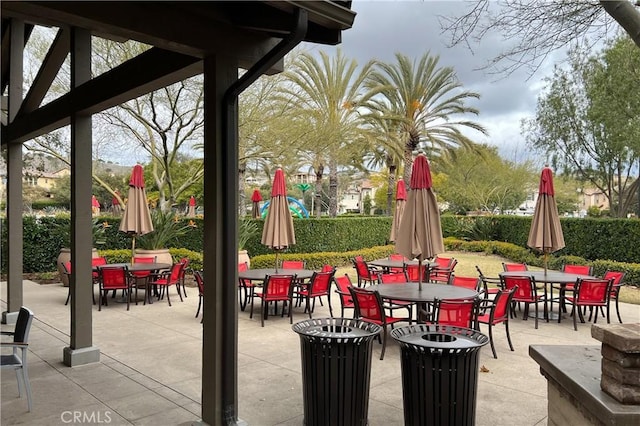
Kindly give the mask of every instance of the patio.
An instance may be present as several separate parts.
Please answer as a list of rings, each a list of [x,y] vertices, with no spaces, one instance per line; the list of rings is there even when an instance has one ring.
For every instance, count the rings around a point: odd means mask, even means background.
[[[194,318],[198,300],[196,288],[188,288],[188,296],[183,303],[176,301],[170,308],[164,300],[150,305],[132,305],[129,312],[123,304],[111,303],[100,312],[94,306],[93,315],[94,345],[101,350],[101,362],[69,368],[62,364],[62,349],[69,344],[69,309],[64,303],[68,290],[60,285],[43,285],[24,281],[24,301],[36,314],[30,337],[29,371],[35,408],[29,414],[26,409],[26,398],[18,399],[16,378],[12,371],[2,371],[2,412],[0,420],[3,425],[19,424],[48,425],[71,423],[74,415],[88,423],[169,425],[189,424],[200,420],[202,341],[200,318]],[[571,321],[541,323],[536,331],[533,322],[516,319],[510,323],[515,352],[510,352],[502,328],[498,327],[495,334],[498,359],[493,358],[488,345],[483,348],[480,363],[489,371],[479,373],[477,425],[543,425],[547,423],[546,381],[540,374],[538,365],[527,355],[529,344],[600,345],[590,335],[590,324],[579,324],[576,332]],[[271,315],[261,329],[259,314],[250,319],[248,311],[238,313],[239,323],[238,373],[239,385],[239,417],[251,425],[303,425],[299,340],[286,318]],[[369,425],[403,425],[402,390],[398,345],[390,338],[384,360],[378,360],[380,345],[375,343],[372,364],[369,413]],[[637,305],[620,304],[624,322],[640,322],[640,310]],[[328,308],[317,305],[314,318],[328,317]],[[308,317],[298,307],[294,312],[294,323]],[[335,297],[332,302],[339,313],[339,301]],[[6,295],[6,283],[2,282],[0,292]],[[2,325],[3,331],[14,327]]]

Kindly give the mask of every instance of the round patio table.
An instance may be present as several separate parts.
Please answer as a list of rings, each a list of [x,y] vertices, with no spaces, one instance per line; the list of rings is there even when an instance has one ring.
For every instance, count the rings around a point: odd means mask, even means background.
[[[382,258],[367,262],[367,264],[381,267],[386,270],[393,268],[404,268],[404,265],[418,265],[418,260],[394,260],[386,258]],[[436,262],[425,261],[422,262],[423,265],[427,265],[431,268],[438,266]]]
[[[576,282],[578,278],[587,279],[593,279],[593,276],[569,273],[553,270],[547,270],[546,272],[544,271],[518,271],[500,272],[499,276],[503,277],[516,276],[528,276],[533,278],[536,283],[542,283],[546,285],[559,284],[563,289],[568,284],[572,284]],[[558,314],[551,312],[553,308],[553,292],[551,291],[549,296],[551,305],[548,311],[549,320],[554,320],[558,318]],[[558,304],[562,307],[562,301],[558,300]],[[548,302],[545,299],[545,304]]]
[[[400,283],[396,284],[379,284],[366,287],[367,290],[378,291],[382,298],[403,301],[425,303],[432,302],[436,299],[466,299],[473,298],[478,296],[478,292],[465,288],[451,285],[422,283],[422,290],[419,290],[418,282],[409,282],[405,284]]]
[[[149,271],[149,272],[166,270],[172,268],[173,265],[168,263],[142,263],[110,263],[93,267],[92,270],[96,272],[101,268],[116,267],[127,267],[128,272],[138,272]],[[146,282],[147,278],[145,277],[145,292],[144,299],[145,303],[153,304],[148,286]],[[126,303],[126,300],[119,299],[115,302],[122,303]]]
[[[170,269],[172,266],[172,264],[164,263],[133,263],[135,264],[127,263],[107,263],[109,264],[99,265],[92,268],[92,270],[97,272],[99,268],[117,267],[121,267],[126,266],[129,272],[133,272],[152,271]]]
[[[277,270],[272,268],[263,268],[261,269],[249,269],[245,271],[238,272],[238,276],[240,279],[253,280],[262,280],[266,279],[267,275],[295,275],[298,280],[308,279],[312,277],[314,272],[313,270],[305,269],[288,269],[278,268]]]
[[[536,282],[543,283],[557,283],[565,285],[571,283],[575,283],[578,278],[587,279],[593,279],[593,276],[568,273],[552,270],[545,271],[518,271],[500,272],[498,276],[531,276]]]

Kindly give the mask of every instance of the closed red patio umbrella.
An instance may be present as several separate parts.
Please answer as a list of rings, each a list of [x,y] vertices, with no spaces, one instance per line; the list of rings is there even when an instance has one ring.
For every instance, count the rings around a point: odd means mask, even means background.
[[[288,203],[286,189],[284,174],[280,166],[275,173],[272,189],[270,202],[264,224],[261,243],[275,250],[276,260],[276,271],[278,267],[278,253],[296,243],[293,222]]]
[[[254,189],[251,199],[253,204],[252,209],[252,216],[255,220],[260,218],[260,208],[259,203],[263,200],[259,190],[258,189]]]
[[[129,185],[128,198],[120,225],[119,230],[132,235],[132,263],[135,250],[135,238],[154,231],[147,200],[142,165],[136,165],[133,169],[130,179]]]
[[[426,157],[423,153],[419,153],[413,164],[410,185],[410,190],[398,232],[395,251],[410,259],[418,258],[420,268],[423,261],[445,251],[442,235],[439,211],[435,195],[432,190],[432,180],[429,165]],[[420,273],[419,289],[422,290],[421,275]]]
[[[562,229],[560,224],[554,189],[552,172],[550,168],[546,166],[542,170],[540,179],[538,199],[537,199],[527,244],[531,248],[541,251],[544,255],[544,269],[546,274],[547,268],[547,258],[548,254],[559,250],[565,247],[565,243]]]
[[[189,200],[189,204],[187,217],[195,217],[195,213],[196,201],[195,197],[192,195]]]
[[[397,233],[399,229],[402,216],[404,212],[407,196],[405,183],[403,179],[399,179],[396,185],[396,200],[395,207],[391,229],[390,238],[390,242],[395,242]]]

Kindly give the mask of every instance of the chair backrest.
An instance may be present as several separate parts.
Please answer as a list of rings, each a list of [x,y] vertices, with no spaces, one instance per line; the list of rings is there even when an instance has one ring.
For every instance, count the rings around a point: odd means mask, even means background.
[[[133,263],[155,263],[156,261],[156,256],[134,256],[133,259]]]
[[[495,284],[499,286],[501,286],[501,281],[499,277],[489,277],[485,275],[482,271],[479,266],[476,265],[475,267],[478,273],[479,277],[479,278],[482,282],[485,291],[487,291],[487,284],[492,283],[490,284]]]
[[[626,274],[625,272],[615,271],[613,271],[607,270],[603,276],[603,279],[613,279],[613,285],[618,285],[622,283]]]
[[[108,264],[107,263],[107,261],[105,257],[94,257],[96,258],[92,258],[91,263],[93,268],[94,267],[104,265]]]
[[[267,299],[287,299],[292,293],[293,287],[293,283],[295,279],[295,275],[271,275],[266,277],[264,284],[264,294]]]
[[[449,283],[454,286],[462,287],[478,291],[480,287],[481,282],[478,277],[461,276],[457,276],[454,274],[452,274]]]
[[[306,265],[306,261],[300,260],[283,260],[281,263],[281,268],[284,269],[305,269]]]
[[[502,266],[503,264],[503,269],[505,272],[518,271],[528,271],[528,267],[526,263],[504,263],[503,261]]]
[[[336,271],[336,267],[332,265],[328,264],[324,264],[321,270],[321,272],[334,272]]]
[[[568,273],[582,275],[592,275],[593,267],[589,265],[574,265],[566,264],[562,266],[562,271]]]
[[[514,288],[516,289],[513,299],[517,301],[522,301],[535,300],[537,293],[534,279],[529,276],[501,276],[502,283],[502,287],[507,290]]]
[[[34,315],[32,311],[26,307],[22,306],[19,311],[14,331],[13,338],[14,343],[28,343],[30,329]]]
[[[64,273],[68,275],[70,275],[72,272],[72,268],[71,261],[67,261],[62,263]]]
[[[334,281],[336,285],[339,296],[343,307],[349,307],[353,306],[353,302],[349,288],[354,287],[348,275],[344,274],[343,276],[334,277]]]
[[[429,270],[428,265],[423,264],[420,268],[418,264],[405,264],[405,274],[408,281],[415,282],[419,281],[424,282],[429,282]],[[420,277],[420,271],[422,271],[422,277]]]
[[[436,317],[436,323],[442,325],[448,325],[467,328],[474,328],[477,319],[478,309],[477,311],[478,299],[445,299],[441,300],[437,299],[435,302]]]
[[[398,261],[405,261],[406,259],[404,255],[396,253],[394,253],[389,255],[389,259],[391,260]]]
[[[364,278],[369,279],[373,278],[369,269],[365,261],[363,260],[356,260],[354,257],[353,264],[354,262],[354,267],[358,276]]]
[[[329,294],[331,283],[334,274],[334,270],[329,272],[314,272],[311,279],[310,283],[309,294]]]
[[[437,263],[437,267],[442,268],[450,268],[453,262],[454,258],[449,258],[437,256],[434,260],[435,263]]]
[[[238,272],[243,272],[249,270],[249,266],[247,262],[239,262],[238,265]]]
[[[103,289],[120,289],[128,287],[128,268],[125,266],[107,266],[99,268],[100,279],[101,285]]]
[[[491,309],[491,313],[490,315],[492,320],[508,319],[511,302],[517,289],[517,286],[509,289],[501,289],[497,292],[493,302],[494,303]]]
[[[169,279],[170,283],[175,283],[179,281],[182,275],[182,271],[184,270],[184,264],[179,262],[173,264],[172,267]]]
[[[406,284],[408,280],[404,272],[402,273],[378,273],[378,284]]]
[[[199,296],[204,294],[204,287],[203,272],[199,270],[195,270],[197,271],[194,271],[194,277],[198,287],[199,292]]]
[[[381,297],[377,291],[370,291],[363,288],[354,287],[350,287],[349,290],[352,296],[355,308],[355,316],[367,320],[378,321],[384,323],[386,320]]]
[[[612,279],[583,279],[579,278],[576,283],[576,304],[595,304],[602,305],[606,304],[612,285]]]

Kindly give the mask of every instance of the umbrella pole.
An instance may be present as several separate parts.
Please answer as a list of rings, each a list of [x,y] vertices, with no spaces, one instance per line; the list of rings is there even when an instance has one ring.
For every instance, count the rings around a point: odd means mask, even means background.
[[[547,270],[548,254],[545,250],[544,255],[544,261],[543,259],[544,267],[544,271],[545,277],[547,274]]]
[[[275,250],[275,272],[278,273],[278,250]]]
[[[421,254],[418,259],[418,275],[419,279],[418,280],[418,290],[422,292],[422,256]]]
[[[132,240],[132,251],[131,264],[132,266],[134,262],[135,250],[135,245],[136,237],[137,236],[133,235]]]

